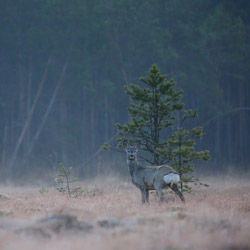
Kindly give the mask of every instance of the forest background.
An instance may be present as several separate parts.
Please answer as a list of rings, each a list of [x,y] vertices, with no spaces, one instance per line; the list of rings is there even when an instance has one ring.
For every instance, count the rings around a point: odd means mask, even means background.
[[[163,73],[176,80],[178,90],[183,89],[185,108],[197,109],[199,113],[194,125],[202,125],[206,134],[197,145],[198,149],[209,149],[211,153],[211,161],[202,165],[197,163],[198,169],[217,173],[234,169],[245,171],[250,170],[250,98],[250,1],[240,0],[117,0],[6,0],[0,3],[0,178],[18,177],[31,172],[43,173],[57,167],[59,162],[72,167],[81,177],[92,176],[109,171],[127,172],[125,155],[102,152],[99,147],[105,142],[112,142],[116,133],[115,122],[124,123],[130,119],[127,110],[129,99],[124,90],[124,86],[132,83],[140,85],[139,77],[145,76],[152,64],[156,64]]]

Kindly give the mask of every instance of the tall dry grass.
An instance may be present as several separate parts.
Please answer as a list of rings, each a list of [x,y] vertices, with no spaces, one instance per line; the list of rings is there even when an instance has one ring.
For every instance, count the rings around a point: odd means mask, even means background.
[[[105,180],[92,183],[81,183],[83,189],[92,191],[82,197],[70,199],[58,192],[54,188],[50,188],[48,193],[40,194],[38,187],[16,187],[11,185],[0,187],[0,192],[10,195],[9,200],[0,200],[0,249],[17,249],[21,250],[48,249],[76,250],[89,249],[93,250],[98,249],[109,250],[130,249],[147,250],[168,249],[172,250],[185,249],[219,249],[223,250],[250,249],[250,183],[246,180],[224,178],[215,180],[211,178],[206,181],[210,184],[210,188],[198,189],[194,195],[185,195],[187,203],[183,204],[174,194],[166,194],[164,203],[159,203],[156,196],[150,194],[150,205],[141,205],[140,200],[140,192],[129,182],[122,182]],[[27,225],[34,224],[40,219],[54,214],[70,214],[76,216],[78,220],[87,222],[94,227],[91,232],[72,231],[68,230],[50,233],[50,237],[34,234],[30,231],[23,231],[26,233],[17,233],[17,228],[27,228]],[[99,221],[106,221],[110,227],[101,227]]]

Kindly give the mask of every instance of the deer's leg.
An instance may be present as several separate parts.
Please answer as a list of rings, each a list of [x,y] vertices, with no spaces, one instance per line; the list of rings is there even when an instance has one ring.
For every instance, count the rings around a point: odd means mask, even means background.
[[[163,200],[163,192],[162,188],[158,187],[154,190],[156,190],[156,192],[160,199],[160,202],[163,202],[164,198]]]
[[[150,190],[146,189],[146,202],[149,203],[149,191]]]
[[[185,201],[185,199],[183,195],[179,189],[177,185],[178,184],[173,184],[171,188],[171,185],[170,187],[180,198],[184,203]]]
[[[160,202],[163,202],[164,198],[163,200],[163,185],[162,187],[161,183],[157,182],[154,182],[154,187],[158,196],[159,196],[160,200]]]
[[[147,190],[143,188],[141,189],[139,190],[141,190],[142,202],[143,203],[145,203],[147,201],[148,203],[148,190]]]

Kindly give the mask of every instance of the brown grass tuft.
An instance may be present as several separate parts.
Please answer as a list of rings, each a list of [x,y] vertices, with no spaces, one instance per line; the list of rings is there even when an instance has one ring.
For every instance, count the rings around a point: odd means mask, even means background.
[[[48,193],[40,194],[39,188],[4,186],[0,187],[0,192],[8,195],[10,199],[0,200],[0,249],[23,249],[27,250],[54,249],[72,250],[93,249],[113,250],[126,249],[148,250],[167,249],[173,250],[184,249],[232,250],[237,249],[250,250],[250,184],[246,181],[229,179],[219,180],[208,181],[211,187],[198,190],[195,195],[186,195],[186,204],[182,203],[174,194],[167,194],[165,203],[160,204],[154,195],[150,195],[150,205],[144,205],[140,204],[140,192],[130,183],[108,182],[104,185],[97,184],[93,186],[84,183],[80,186],[92,191],[82,197],[69,199],[64,195],[58,192],[54,188],[50,188]],[[74,215],[80,223],[86,222],[94,227],[90,232],[67,229],[56,232],[46,227],[41,228],[39,222],[42,217],[67,214]]]

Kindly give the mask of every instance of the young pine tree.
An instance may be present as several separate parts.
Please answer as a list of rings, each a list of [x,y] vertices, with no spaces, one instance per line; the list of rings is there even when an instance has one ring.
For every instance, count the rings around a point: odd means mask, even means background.
[[[195,139],[201,139],[204,134],[202,127],[196,127],[189,129],[185,129],[184,126],[185,121],[196,118],[197,116],[197,111],[189,110],[184,110],[182,113],[182,117],[180,122],[178,126],[171,136],[166,139],[168,147],[158,149],[160,154],[171,160],[171,164],[174,168],[180,175],[180,184],[182,192],[192,192],[192,187],[188,184],[192,183],[196,186],[202,186],[200,185],[209,186],[200,182],[198,178],[193,178],[195,177],[191,175],[194,171],[194,165],[191,163],[195,160],[204,160],[206,161],[210,158],[208,150],[196,151],[195,148]]]
[[[191,192],[191,188],[188,184],[192,182],[196,185],[201,183],[191,175],[194,170],[194,165],[190,164],[195,159],[209,160],[209,152],[206,150],[198,152],[195,149],[195,139],[202,138],[203,134],[201,126],[190,129],[185,129],[184,125],[186,121],[197,117],[197,112],[190,110],[183,110],[184,106],[181,100],[183,92],[175,90],[175,82],[173,79],[167,80],[166,75],[162,75],[156,65],[153,65],[149,71],[148,76],[140,79],[146,86],[142,88],[133,84],[129,87],[125,86],[126,93],[130,96],[131,100],[128,110],[131,120],[125,124],[116,124],[118,137],[117,140],[117,147],[122,147],[124,143],[135,143],[140,145],[140,148],[146,152],[144,159],[152,165],[162,165],[167,163],[175,168],[179,172],[181,179],[181,191]],[[112,147],[105,142],[103,149],[109,149]],[[181,121],[179,115],[182,114]]]
[[[73,170],[71,166],[69,169],[66,169],[64,165],[61,162],[59,165],[59,170],[58,176],[55,180],[58,185],[60,185],[56,188],[59,192],[68,193],[69,198],[73,197],[77,197],[82,194],[83,191],[81,187],[72,187],[72,184],[77,181],[77,178],[71,178],[72,169]]]
[[[146,86],[145,88],[141,88],[133,84],[129,87],[125,86],[126,93],[131,97],[132,101],[128,107],[128,111],[131,117],[131,121],[123,125],[118,123],[117,126],[118,135],[121,136],[117,139],[118,143],[118,146],[122,146],[122,142],[135,142],[139,144],[141,149],[149,153],[146,160],[153,165],[158,165],[166,163],[167,159],[159,154],[159,148],[162,149],[167,146],[167,142],[161,139],[163,134],[164,133],[172,128],[175,118],[173,115],[175,111],[183,109],[183,103],[181,103],[182,91],[175,91],[175,82],[173,79],[167,80],[167,75],[162,75],[156,65],[153,65],[149,71],[148,76],[140,79]]]

